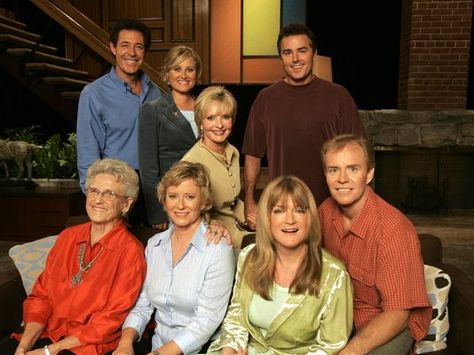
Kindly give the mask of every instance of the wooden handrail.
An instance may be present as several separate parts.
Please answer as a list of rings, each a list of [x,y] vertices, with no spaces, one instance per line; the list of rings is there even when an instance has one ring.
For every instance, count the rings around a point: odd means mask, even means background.
[[[31,0],[31,2],[62,26],[100,56],[111,64],[115,64],[115,58],[111,52],[109,46],[109,34],[103,29],[91,20],[75,7],[65,0]],[[160,88],[163,92],[165,89],[161,82],[159,74],[152,66],[145,62],[142,67],[144,71]]]

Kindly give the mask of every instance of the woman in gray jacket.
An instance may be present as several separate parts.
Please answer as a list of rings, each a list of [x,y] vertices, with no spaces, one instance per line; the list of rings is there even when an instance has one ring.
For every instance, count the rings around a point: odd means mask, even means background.
[[[157,100],[144,104],[141,110],[139,122],[139,134],[138,141],[139,163],[141,182],[144,193],[148,220],[149,224],[159,231],[167,230],[168,220],[156,195],[156,188],[162,177],[175,162],[179,161],[182,157],[195,143],[198,136],[198,132],[194,119],[194,106],[195,100],[191,92],[201,75],[202,68],[201,59],[195,50],[186,46],[176,46],[168,51],[161,69],[162,80],[168,84],[169,91]]]

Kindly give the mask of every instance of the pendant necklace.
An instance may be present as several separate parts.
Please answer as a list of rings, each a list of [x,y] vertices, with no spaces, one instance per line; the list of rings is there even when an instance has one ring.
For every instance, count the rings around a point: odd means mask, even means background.
[[[86,246],[85,242],[81,244],[78,256],[79,270],[71,279],[72,286],[74,287],[78,284],[82,282],[83,273],[87,272],[95,263],[97,259],[103,250],[102,246],[98,253],[88,264],[84,266],[84,255]]]

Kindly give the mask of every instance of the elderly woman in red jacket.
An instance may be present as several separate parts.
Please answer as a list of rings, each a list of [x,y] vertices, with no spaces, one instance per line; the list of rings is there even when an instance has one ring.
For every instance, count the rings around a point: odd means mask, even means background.
[[[138,177],[135,171],[124,162],[111,159],[104,159],[93,164],[89,167],[86,183],[86,211],[91,222],[68,228],[61,233],[48,256],[45,269],[36,282],[31,293],[24,303],[24,333],[17,337],[18,342],[15,355],[46,354],[68,353],[90,355],[103,354],[115,348],[120,337],[121,326],[138,295],[146,272],[143,246],[127,229],[122,219],[138,196]]]

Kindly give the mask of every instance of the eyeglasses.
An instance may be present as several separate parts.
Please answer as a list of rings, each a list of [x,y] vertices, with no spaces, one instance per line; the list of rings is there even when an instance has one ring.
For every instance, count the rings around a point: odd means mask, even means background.
[[[128,198],[128,196],[120,195],[115,192],[110,190],[100,191],[99,189],[95,188],[91,187],[93,188],[88,188],[86,191],[87,197],[96,198],[100,196],[106,201],[112,201],[116,199],[117,198]]]

